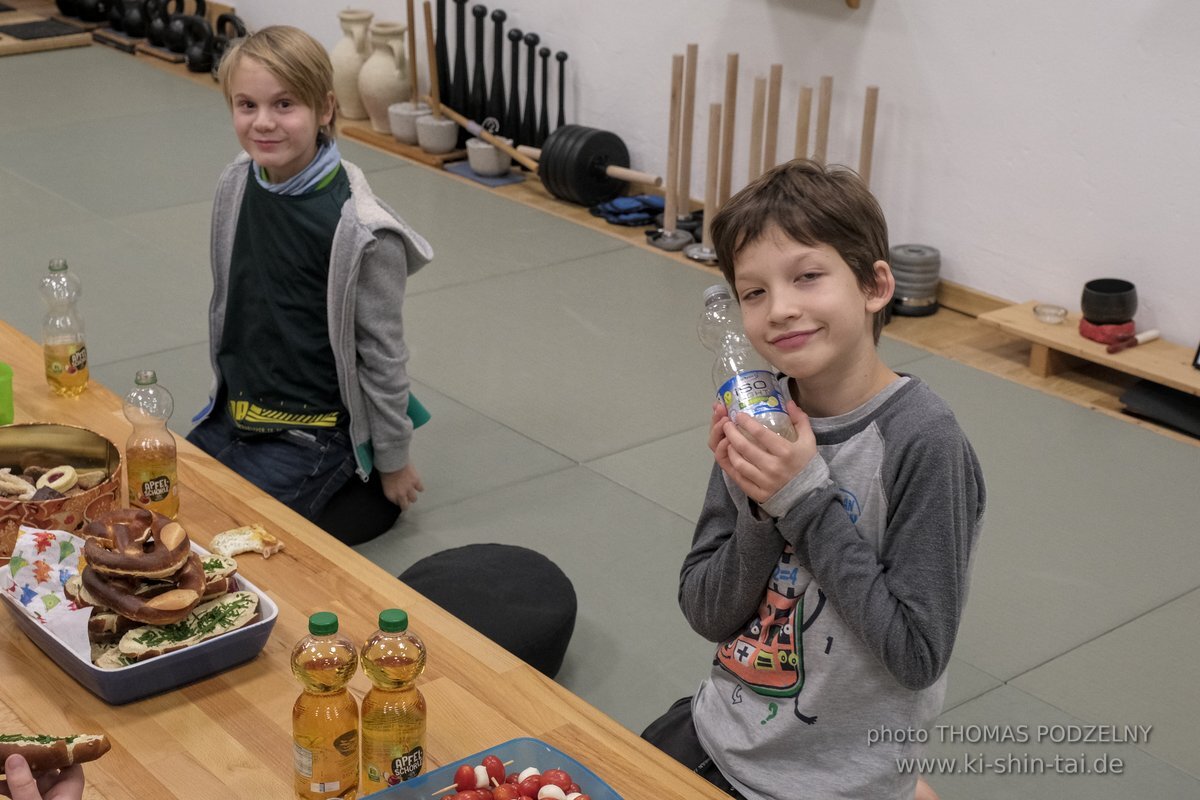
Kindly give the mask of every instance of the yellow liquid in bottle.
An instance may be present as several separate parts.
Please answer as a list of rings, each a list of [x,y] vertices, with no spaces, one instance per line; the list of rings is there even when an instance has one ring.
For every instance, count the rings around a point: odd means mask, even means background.
[[[179,512],[179,488],[177,474],[176,444],[170,438],[166,440],[150,439],[128,443],[126,453],[127,478],[129,501],[131,506],[147,509],[174,519]]]
[[[364,698],[362,705],[362,780],[364,792],[373,792],[420,775],[424,765],[424,749],[427,711],[424,697],[413,683],[425,667],[425,651],[410,640],[402,646],[397,646],[393,637],[380,642],[369,641],[364,648],[362,662],[364,672],[371,678],[373,687]]]
[[[81,394],[86,388],[89,378],[86,347],[81,343],[68,343],[66,344],[45,344],[44,349],[45,374],[48,385],[58,396],[75,397]]]
[[[344,687],[354,674],[356,662],[353,646],[325,639],[300,643],[293,652],[292,672],[306,689],[295,701],[292,711],[295,797],[305,800],[353,799],[358,796],[359,762],[358,737],[358,708],[355,699]]]

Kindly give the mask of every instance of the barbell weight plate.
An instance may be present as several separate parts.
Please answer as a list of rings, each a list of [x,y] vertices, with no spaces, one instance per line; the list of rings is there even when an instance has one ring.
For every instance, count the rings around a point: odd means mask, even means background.
[[[549,192],[557,198],[574,202],[569,194],[566,176],[571,144],[581,126],[567,126],[554,132],[544,143],[539,163],[539,172],[543,177],[543,182]]]
[[[586,134],[580,137],[573,148],[572,157],[571,191],[581,205],[590,206],[609,200],[621,194],[628,184],[624,181],[613,178],[604,173],[606,165],[629,167],[629,154],[623,141],[612,132],[596,129],[588,129]]]
[[[596,130],[585,126],[578,126],[564,142],[562,150],[564,156],[559,165],[560,172],[559,177],[564,198],[574,203],[586,206],[591,206],[586,193],[580,191],[581,175],[586,175],[587,166],[581,155],[586,142]]]

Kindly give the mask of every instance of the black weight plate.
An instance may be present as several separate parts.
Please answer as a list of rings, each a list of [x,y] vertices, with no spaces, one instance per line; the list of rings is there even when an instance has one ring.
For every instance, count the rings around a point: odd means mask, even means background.
[[[627,167],[629,163],[628,151],[623,141],[612,132],[589,128],[589,134],[577,144],[573,162],[577,167],[574,174],[573,193],[578,197],[577,202],[589,206],[609,200],[619,195],[626,187],[626,182],[607,176],[604,168],[610,165]]]
[[[540,163],[546,165],[549,177],[547,189],[555,197],[570,202],[578,202],[571,189],[572,183],[571,176],[574,170],[572,153],[577,139],[589,129],[580,126],[566,126],[556,132],[547,141],[549,148],[544,147]]]
[[[571,202],[586,206],[593,205],[588,203],[586,194],[581,192],[579,188],[582,176],[586,175],[587,166],[581,154],[586,142],[597,130],[584,126],[577,126],[571,136],[565,143],[564,156],[560,164],[561,172],[560,176],[563,196]]]

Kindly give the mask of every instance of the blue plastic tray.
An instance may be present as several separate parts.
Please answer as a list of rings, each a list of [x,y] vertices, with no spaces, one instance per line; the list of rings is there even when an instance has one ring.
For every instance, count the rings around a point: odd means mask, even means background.
[[[463,764],[474,766],[480,764],[485,756],[493,754],[505,762],[514,762],[505,769],[509,772],[518,771],[533,766],[543,772],[555,768],[567,771],[585,794],[596,800],[623,800],[617,793],[589,769],[571,757],[546,743],[532,738],[517,738],[482,751],[410,780],[367,796],[376,800],[432,800],[434,791],[454,783],[454,772]],[[449,797],[454,792],[447,792],[437,797]]]

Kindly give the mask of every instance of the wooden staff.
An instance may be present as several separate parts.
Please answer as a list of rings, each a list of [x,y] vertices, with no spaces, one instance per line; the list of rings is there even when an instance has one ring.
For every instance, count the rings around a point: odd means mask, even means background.
[[[440,120],[442,116],[442,108],[439,93],[439,85],[432,15],[430,0],[424,0],[423,4],[426,39],[429,65],[430,81],[430,103],[433,116]]]
[[[538,163],[503,140],[489,132],[476,122],[470,120],[448,106],[441,106],[441,112],[452,120],[473,136],[480,138],[511,156],[515,160],[535,174],[538,169]],[[436,100],[432,96],[425,98],[437,109]]]
[[[730,53],[727,58],[723,113],[720,179],[718,195],[718,205],[723,206],[730,198],[735,117],[737,94],[738,54]]]
[[[797,116],[794,158],[799,159],[808,159],[808,147],[809,131],[811,124],[812,87],[802,86],[800,90]]]
[[[859,165],[859,173],[864,183],[869,186],[872,165],[875,125],[879,90],[877,86],[868,86],[866,91]]]
[[[756,77],[754,83],[754,88],[751,115],[751,125],[748,173],[747,180],[752,181],[762,173],[764,111],[766,87],[766,78]]]
[[[407,0],[408,30],[407,40],[409,75],[411,89],[410,96],[410,101],[415,111],[420,99],[418,81],[416,32],[415,34],[417,22],[415,14],[414,0]]]
[[[717,212],[718,165],[721,137],[721,124],[722,108],[720,103],[712,103],[710,106],[708,132],[705,200],[702,230],[702,245],[707,251],[712,249],[711,229],[712,221]]]
[[[688,44],[686,50],[684,84],[681,117],[682,124],[678,186],[678,213],[683,217],[687,217],[692,209],[690,200],[694,118],[694,107],[698,51],[698,44]]]
[[[680,115],[681,96],[683,85],[684,55],[677,54],[672,56],[672,72],[670,98],[666,186],[664,191],[665,201],[662,229],[669,234],[676,230],[677,218],[677,204],[679,161]]]
[[[765,139],[763,150],[763,170],[765,171],[776,165],[780,100],[783,64],[773,64],[770,69],[767,94]]]
[[[826,160],[829,130],[833,80],[831,76],[824,76],[820,78],[817,124],[816,141],[813,159],[824,164]]]

